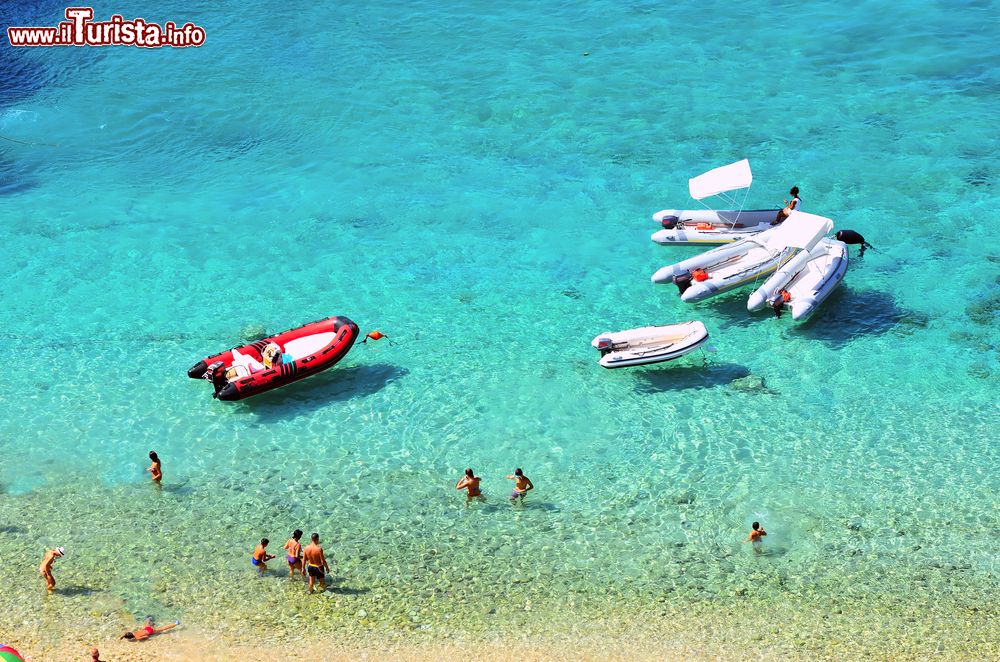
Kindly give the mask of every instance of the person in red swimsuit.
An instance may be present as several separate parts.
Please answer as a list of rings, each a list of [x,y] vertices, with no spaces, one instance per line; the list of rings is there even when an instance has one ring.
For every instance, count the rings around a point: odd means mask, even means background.
[[[159,634],[174,628],[180,625],[180,621],[175,621],[175,623],[159,628],[153,627],[153,621],[152,617],[147,617],[144,628],[131,632],[127,632],[119,638],[131,641],[141,641],[146,639],[155,634]]]
[[[755,553],[759,554],[762,553],[762,537],[767,535],[766,531],[761,527],[760,523],[755,521],[752,525],[752,529],[747,539],[743,542],[744,544],[748,542],[752,543]]]

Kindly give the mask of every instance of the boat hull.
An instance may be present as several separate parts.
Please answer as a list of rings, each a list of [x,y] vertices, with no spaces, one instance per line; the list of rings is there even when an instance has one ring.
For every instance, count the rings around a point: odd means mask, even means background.
[[[778,209],[760,210],[678,210],[668,209],[653,213],[653,220],[664,228],[651,235],[651,241],[662,245],[685,244],[696,244],[706,245],[731,243],[773,227],[771,223],[777,217]]]
[[[338,363],[352,347],[359,334],[358,326],[347,317],[337,316],[320,320],[238,347],[207,357],[194,365],[188,372],[188,377],[213,379],[220,371],[224,372],[236,365],[244,365],[247,374],[223,381],[219,379],[214,397],[227,401],[236,401],[271,390],[316,374]],[[263,351],[270,343],[276,343],[286,357],[290,358],[270,367],[262,367]]]
[[[709,336],[704,324],[696,320],[677,324],[646,327],[617,332],[604,332],[593,339],[592,346],[603,352],[598,364],[605,368],[612,369],[667,362],[678,358],[697,349],[707,341]]]
[[[777,306],[779,311],[785,308],[789,309],[793,321],[803,321],[808,319],[844,278],[849,264],[847,245],[830,237],[819,241],[808,253],[801,253],[779,270],[749,297],[747,308],[752,311],[761,309],[768,305],[773,307],[782,290],[788,293],[789,299],[785,304]]]

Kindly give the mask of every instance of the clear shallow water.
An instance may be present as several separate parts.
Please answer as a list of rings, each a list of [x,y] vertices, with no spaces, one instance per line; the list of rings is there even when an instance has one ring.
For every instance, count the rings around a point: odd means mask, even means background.
[[[181,51],[85,50],[2,51],[8,87],[0,98],[0,135],[40,146],[0,141],[0,211],[7,258],[0,266],[10,366],[0,392],[1,604],[17,636],[40,631],[57,619],[67,627],[116,629],[119,620],[152,612],[222,628],[233,616],[290,633],[300,618],[342,632],[564,632],[577,620],[704,610],[801,608],[806,617],[782,637],[815,652],[846,635],[818,618],[840,610],[848,624],[875,612],[885,649],[907,650],[933,624],[952,650],[981,653],[997,604],[997,502],[1000,250],[994,231],[1000,82],[988,22],[996,4],[816,5],[789,14],[769,5],[737,17],[724,6],[594,2],[583,6],[548,3],[371,6],[339,3],[287,16],[243,17],[230,10],[135,4],[94,7],[97,13],[196,22],[208,30],[206,47]],[[756,171],[748,207],[775,206],[793,182],[801,187],[805,208],[863,233],[879,250],[853,260],[844,284],[811,322],[799,327],[745,312],[746,289],[692,307],[647,279],[655,269],[694,251],[651,244],[653,210],[687,204],[687,177],[746,155]],[[235,343],[249,324],[275,331],[331,314],[345,314],[397,341],[357,347],[333,371],[245,403],[223,405],[183,373],[196,359]],[[588,341],[601,331],[694,318],[704,320],[719,351],[658,368],[611,372],[600,369]],[[246,557],[262,535],[279,547],[294,527],[323,533],[343,592],[307,602],[277,577],[253,582]],[[65,594],[40,603],[35,568],[46,545],[72,550],[56,567]],[[451,487],[468,464],[483,476],[488,502],[468,508]],[[523,466],[538,488],[522,510],[504,504],[512,468]],[[769,554],[758,559],[739,543],[754,518],[765,522]],[[142,473],[150,447],[164,458],[166,486],[157,492]],[[23,22],[54,25],[63,8],[41,4]]]

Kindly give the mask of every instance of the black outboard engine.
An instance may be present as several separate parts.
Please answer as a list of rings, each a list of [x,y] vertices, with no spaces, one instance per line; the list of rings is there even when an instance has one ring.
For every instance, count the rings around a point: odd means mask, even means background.
[[[685,272],[685,273],[674,276],[673,281],[678,288],[680,294],[683,295],[686,290],[692,285],[692,276],[690,272]]]
[[[613,342],[611,338],[603,337],[598,338],[598,342],[597,349],[599,350],[602,357],[613,351]]]
[[[679,219],[677,216],[664,216],[661,220],[661,224],[664,229],[673,229],[677,226]]]
[[[863,256],[866,249],[870,248],[874,250],[874,247],[866,241],[862,234],[852,230],[840,230],[836,232],[835,237],[837,240],[849,245],[861,245],[859,256]]]
[[[780,295],[773,298],[770,302],[770,304],[776,318],[781,318],[784,305],[784,300]]]
[[[208,366],[204,375],[206,379],[212,382],[215,392],[213,396],[218,394],[218,393],[228,382],[225,376],[225,372],[224,363],[221,361],[217,361]]]

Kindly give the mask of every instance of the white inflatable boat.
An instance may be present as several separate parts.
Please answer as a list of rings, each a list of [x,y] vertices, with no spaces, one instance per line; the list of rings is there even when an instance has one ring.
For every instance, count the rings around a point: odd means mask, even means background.
[[[739,209],[723,210],[702,209],[698,210],[662,210],[653,214],[653,220],[664,228],[651,236],[652,241],[663,245],[676,244],[722,244],[732,242],[771,228],[779,210],[743,210],[741,203]],[[748,190],[752,183],[752,174],[748,160],[743,160],[711,170],[689,180],[689,192],[692,198],[699,201],[709,196],[718,196],[732,204],[738,203],[737,196],[728,194],[733,191]]]
[[[601,352],[600,365],[608,369],[657,363],[673,360],[698,348],[708,339],[708,332],[701,321],[690,321],[678,324],[659,326],[652,326],[617,332],[606,332],[599,335],[592,341],[592,346]]]
[[[793,212],[781,225],[725,246],[721,246],[678,263],[661,268],[651,278],[654,283],[673,283],[677,285],[683,301],[689,302],[699,301],[754,281],[780,268],[801,251],[810,251],[832,228],[834,223],[830,219],[802,212]]]
[[[732,242],[771,228],[779,209],[761,210],[662,210],[653,215],[654,220],[662,225],[664,229],[651,234],[652,241],[661,245],[682,244],[723,244]]]
[[[778,270],[758,289],[748,299],[747,310],[754,311],[769,305],[777,317],[781,316],[783,308],[790,308],[792,321],[805,321],[842,281],[848,267],[849,258],[846,244],[831,238],[823,238],[809,251],[800,253]]]

